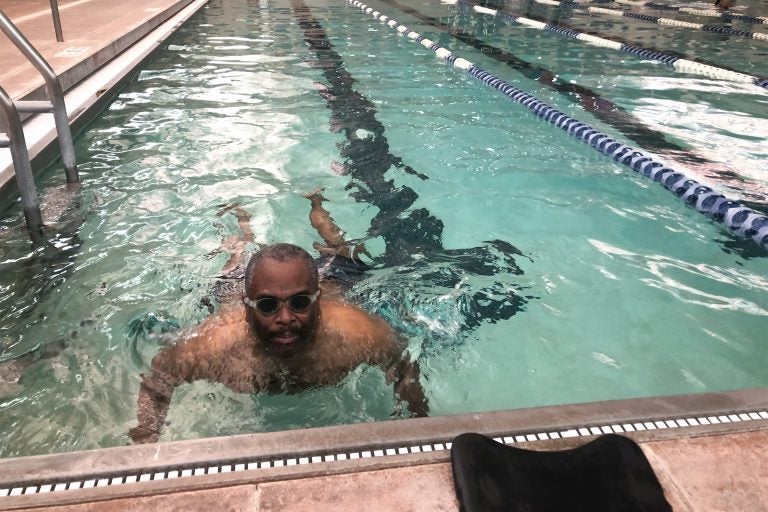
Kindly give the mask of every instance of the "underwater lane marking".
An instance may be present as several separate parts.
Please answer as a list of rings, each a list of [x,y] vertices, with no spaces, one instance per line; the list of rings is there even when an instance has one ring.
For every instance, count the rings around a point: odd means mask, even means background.
[[[710,188],[703,185],[635,150],[603,134],[586,123],[582,123],[540,101],[533,96],[513,86],[492,74],[472,64],[467,72],[474,78],[497,90],[512,100],[523,105],[540,118],[558,127],[614,160],[659,183],[689,204],[694,205],[698,211],[723,224],[738,236],[750,238],[762,248],[768,251],[768,217],[757,213],[735,201],[729,199]],[[418,42],[425,39],[418,33],[414,39],[410,37],[411,30],[396,22],[396,31]],[[374,10],[357,0],[346,0],[347,3],[370,15]],[[447,50],[440,55],[445,55],[444,60],[453,65],[459,57]],[[433,43],[429,48],[436,53],[441,48]]]

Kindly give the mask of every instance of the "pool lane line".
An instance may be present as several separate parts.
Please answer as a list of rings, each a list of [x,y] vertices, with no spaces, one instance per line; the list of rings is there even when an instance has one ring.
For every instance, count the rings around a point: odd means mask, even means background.
[[[736,13],[728,11],[724,12],[717,9],[701,9],[689,7],[682,7],[654,2],[647,2],[628,0],[613,0],[613,2],[622,5],[645,7],[658,10],[675,11],[696,16],[709,17],[718,17],[726,21],[736,20],[750,24],[768,24],[768,18],[760,16],[754,16]]]
[[[588,125],[580,122],[564,113],[554,109],[543,102],[440,46],[387,16],[378,12],[357,0],[345,0],[351,5],[372,16],[404,36],[433,51],[439,57],[455,67],[462,69],[474,78],[497,90],[512,100],[526,107],[538,117],[562,129],[603,154],[662,185],[679,197],[687,204],[694,205],[697,210],[723,224],[738,236],[750,238],[762,248],[768,251],[768,218],[696,181],[611,138]]]
[[[534,0],[534,2],[541,4],[556,6],[563,8],[586,10],[592,13],[614,16],[632,18],[647,22],[654,23],[665,26],[670,26],[708,32],[713,32],[727,35],[743,37],[758,40],[768,41],[768,34],[757,32],[752,32],[726,27],[719,25],[708,25],[683,21],[627,11],[617,10],[600,7],[593,7],[575,2],[561,2],[554,0]]]
[[[690,74],[702,75],[713,78],[735,82],[752,84],[768,90],[768,79],[729,70],[701,62],[697,62],[659,51],[643,48],[577,31],[559,24],[548,24],[540,21],[527,18],[508,12],[486,8],[466,0],[441,0],[441,3],[449,5],[465,5],[480,14],[486,14],[529,27],[550,32],[594,46],[602,47],[624,52],[640,59],[657,61],[672,67],[677,71]],[[560,4],[551,0],[533,0],[539,3]]]
[[[322,464],[343,463],[415,454],[450,453],[453,437],[441,436],[437,439],[392,442],[367,446],[307,451],[303,450],[271,457],[243,457],[207,463],[193,462],[155,469],[111,471],[98,474],[83,473],[82,477],[65,479],[50,477],[33,480],[23,480],[0,484],[0,498],[34,495],[129,485],[139,483],[164,481],[251,471],[261,471]],[[583,438],[588,439],[608,434],[638,435],[675,430],[682,432],[692,429],[709,428],[732,424],[745,427],[754,421],[759,422],[768,420],[768,411],[758,408],[738,410],[721,414],[688,414],[657,416],[646,419],[615,422],[595,421],[585,422],[562,428],[553,427],[503,431],[490,434],[494,441],[508,446],[521,445],[532,442],[544,443]]]
[[[427,16],[407,5],[402,4],[394,0],[381,0],[382,2],[394,7],[480,51],[487,57],[498,61],[516,70],[524,76],[556,91],[572,100],[574,96],[579,105],[595,117],[631,139],[637,144],[675,161],[682,160],[690,164],[706,166],[706,173],[715,173],[712,179],[724,181],[729,187],[729,179],[737,180],[741,184],[749,182],[735,170],[722,163],[714,162],[666,138],[663,133],[650,128],[623,108],[589,89],[574,83],[560,81],[554,72],[526,61],[505,50],[489,44],[455,27],[451,27],[437,19]],[[765,198],[761,196],[757,203],[761,205]],[[716,166],[720,169],[714,170],[707,166]]]

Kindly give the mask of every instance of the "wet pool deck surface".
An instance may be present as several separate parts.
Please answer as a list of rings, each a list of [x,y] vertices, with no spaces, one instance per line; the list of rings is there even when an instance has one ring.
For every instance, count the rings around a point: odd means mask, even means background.
[[[317,510],[458,511],[448,451],[437,452],[400,454],[389,457],[316,463],[311,465],[265,469],[30,495],[0,497],[0,510],[119,511],[149,510],[158,511],[313,511]],[[768,411],[768,388],[744,392],[621,402],[414,420],[162,444],[18,459],[0,459],[0,487],[39,477],[40,481],[53,481],[61,474],[73,479],[88,471],[115,472],[127,466],[138,467],[196,461],[210,462],[223,453],[231,458],[278,453],[318,453],[322,449],[334,451],[350,443],[357,447],[380,446],[388,438],[405,444],[451,437],[466,430],[494,434],[515,427],[517,432],[557,430],[557,425],[604,424],[642,417],[706,414],[744,410]],[[768,419],[761,418],[730,424],[624,433],[639,442],[658,477],[673,508],[682,512],[768,511]],[[12,19],[60,75],[65,90],[72,87],[190,4],[192,0],[60,0],[60,11],[65,42],[56,42],[48,0],[0,0],[0,8]],[[0,34],[0,85],[15,99],[42,99],[43,80],[4,36]],[[590,436],[517,444],[530,449],[565,449],[590,441]]]

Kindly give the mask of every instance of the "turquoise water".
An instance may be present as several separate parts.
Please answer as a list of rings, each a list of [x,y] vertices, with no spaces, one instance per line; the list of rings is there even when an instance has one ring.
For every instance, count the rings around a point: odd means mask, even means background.
[[[239,232],[233,215],[216,215],[225,204],[238,203],[252,214],[251,226],[259,242],[291,241],[309,249],[319,239],[309,224],[306,191],[325,186],[329,210],[351,239],[365,240],[377,267],[350,291],[350,299],[383,316],[407,335],[411,351],[419,357],[432,415],[767,386],[768,260],[749,240],[738,239],[664,190],[552,127],[384,25],[339,2],[308,4],[334,50],[317,52],[288,2],[213,1],[175,34],[76,141],[83,186],[43,247],[31,248],[17,205],[8,207],[0,225],[0,457],[123,445],[134,422],[139,375],[179,328],[194,325],[210,314],[205,302],[228,255],[217,251],[224,238]],[[368,4],[564,112],[766,211],[766,92],[696,77],[540,32],[483,20],[432,1],[416,6],[421,18],[385,1]],[[239,395],[204,381],[183,387],[174,396],[164,440],[383,420],[405,416],[379,370],[360,366],[336,387],[309,390],[295,395]],[[623,19],[604,29],[624,33],[754,74],[768,75],[764,45],[710,34],[680,33]],[[536,79],[544,69],[555,73],[561,83],[575,82],[627,113],[597,117],[574,92],[559,92]],[[481,50],[438,29],[425,16],[461,30],[495,48]],[[56,163],[39,182],[48,194],[60,187],[64,175]],[[496,59],[506,51],[521,61],[516,69]],[[539,7],[511,2],[504,8],[535,13]],[[588,23],[575,15],[569,24]]]

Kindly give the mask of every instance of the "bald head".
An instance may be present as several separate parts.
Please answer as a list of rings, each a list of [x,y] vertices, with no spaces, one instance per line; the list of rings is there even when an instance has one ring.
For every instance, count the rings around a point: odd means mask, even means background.
[[[249,289],[255,277],[260,263],[266,260],[272,260],[280,262],[295,260],[299,260],[305,263],[311,274],[313,287],[317,289],[319,282],[317,265],[314,259],[309,253],[300,247],[292,244],[284,243],[280,243],[272,245],[264,246],[257,252],[253,254],[248,263],[245,273],[245,288]]]

